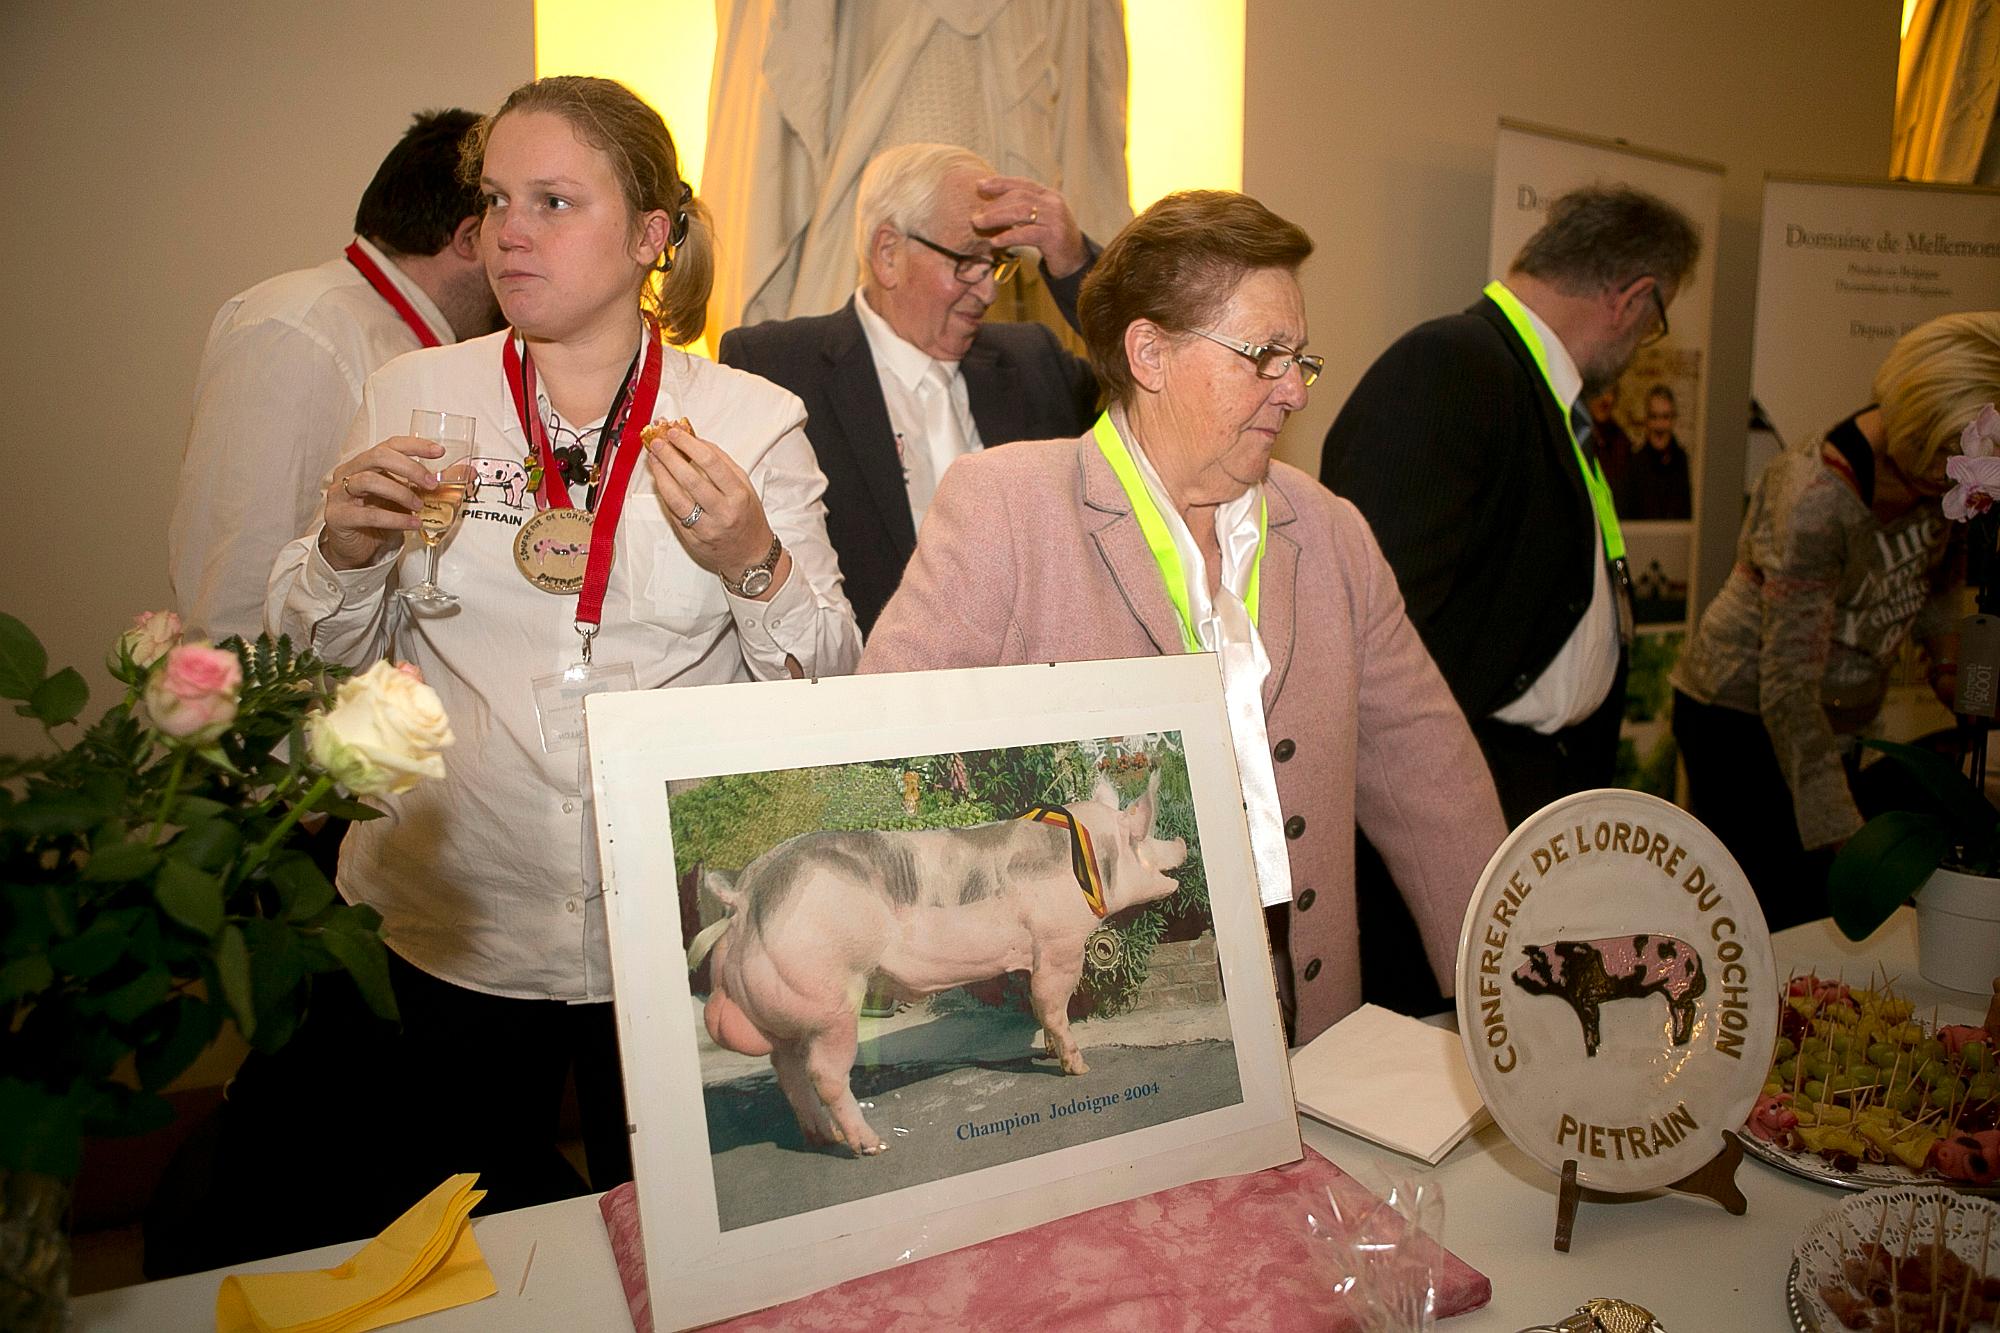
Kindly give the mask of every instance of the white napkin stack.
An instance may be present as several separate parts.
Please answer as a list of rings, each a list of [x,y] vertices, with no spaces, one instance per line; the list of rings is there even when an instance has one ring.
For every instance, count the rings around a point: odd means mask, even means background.
[[[1435,1165],[1486,1116],[1456,1033],[1373,1005],[1365,1005],[1290,1056],[1297,1110],[1318,1120]]]

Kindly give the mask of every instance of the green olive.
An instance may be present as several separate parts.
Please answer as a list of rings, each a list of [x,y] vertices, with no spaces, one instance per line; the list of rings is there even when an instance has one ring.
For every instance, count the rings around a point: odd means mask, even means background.
[[[1897,1064],[1899,1056],[1898,1048],[1890,1042],[1877,1042],[1868,1046],[1866,1054],[1870,1063],[1883,1069],[1891,1069]]]
[[[1810,1080],[1803,1085],[1802,1092],[1805,1099],[1810,1102],[1817,1103],[1825,1098],[1827,1089],[1825,1083],[1817,1080]]]

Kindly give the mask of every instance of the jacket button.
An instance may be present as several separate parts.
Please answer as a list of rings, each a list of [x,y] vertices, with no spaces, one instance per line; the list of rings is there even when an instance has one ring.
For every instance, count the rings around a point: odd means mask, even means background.
[[[1304,979],[1308,982],[1314,981],[1321,971],[1322,964],[1320,959],[1314,958],[1308,962],[1303,972]]]
[[[1514,689],[1518,691],[1525,691],[1530,683],[1529,677],[1525,674],[1519,674],[1514,678],[1513,685]]]
[[[1278,762],[1285,762],[1291,759],[1297,750],[1294,741],[1289,738],[1279,740],[1273,750],[1274,759]]]
[[[1568,611],[1572,614],[1581,614],[1587,609],[1588,603],[1582,599],[1578,599],[1571,602],[1568,606]]]
[[[1300,893],[1296,901],[1296,910],[1301,911],[1309,910],[1316,900],[1316,891],[1309,888]]]
[[[1284,827],[1285,836],[1291,840],[1295,840],[1302,836],[1307,826],[1303,816],[1295,815],[1286,820]]]

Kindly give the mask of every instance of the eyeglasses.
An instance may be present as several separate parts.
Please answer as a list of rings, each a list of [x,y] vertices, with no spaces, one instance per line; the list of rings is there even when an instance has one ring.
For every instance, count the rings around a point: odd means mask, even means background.
[[[1659,292],[1658,279],[1648,291],[1656,310],[1658,327],[1640,340],[1638,346],[1642,348],[1653,346],[1665,341],[1670,333],[1666,306]]]
[[[942,256],[955,262],[954,274],[958,281],[967,285],[977,284],[991,273],[996,284],[1007,283],[1019,268],[1020,260],[1011,250],[1000,250],[981,255],[960,253],[942,246],[914,232],[905,232],[906,236]]]
[[[1253,362],[1257,376],[1266,379],[1280,379],[1296,365],[1300,372],[1304,386],[1311,387],[1324,368],[1324,358],[1316,355],[1305,355],[1294,349],[1276,343],[1253,345],[1200,329],[1189,329],[1193,333],[1230,350]]]

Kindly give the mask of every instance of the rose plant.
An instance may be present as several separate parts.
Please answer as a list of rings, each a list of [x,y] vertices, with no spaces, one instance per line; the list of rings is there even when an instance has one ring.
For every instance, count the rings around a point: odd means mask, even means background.
[[[441,769],[451,732],[435,694],[414,675],[382,663],[356,678],[266,635],[254,644],[185,642],[171,613],[149,613],[120,639],[107,662],[126,696],[92,725],[79,723],[89,692],[75,669],[48,672],[45,648],[22,621],[0,614],[0,695],[43,726],[54,747],[49,753],[0,759],[0,1180],[10,1171],[70,1179],[78,1172],[85,1135],[140,1133],[172,1118],[162,1091],[232,1019],[254,1048],[275,1050],[297,1029],[315,975],[344,969],[378,1015],[397,1015],[375,911],[342,903],[313,859],[293,844],[302,817],[316,813],[363,821],[381,813],[354,797],[404,790]]]

